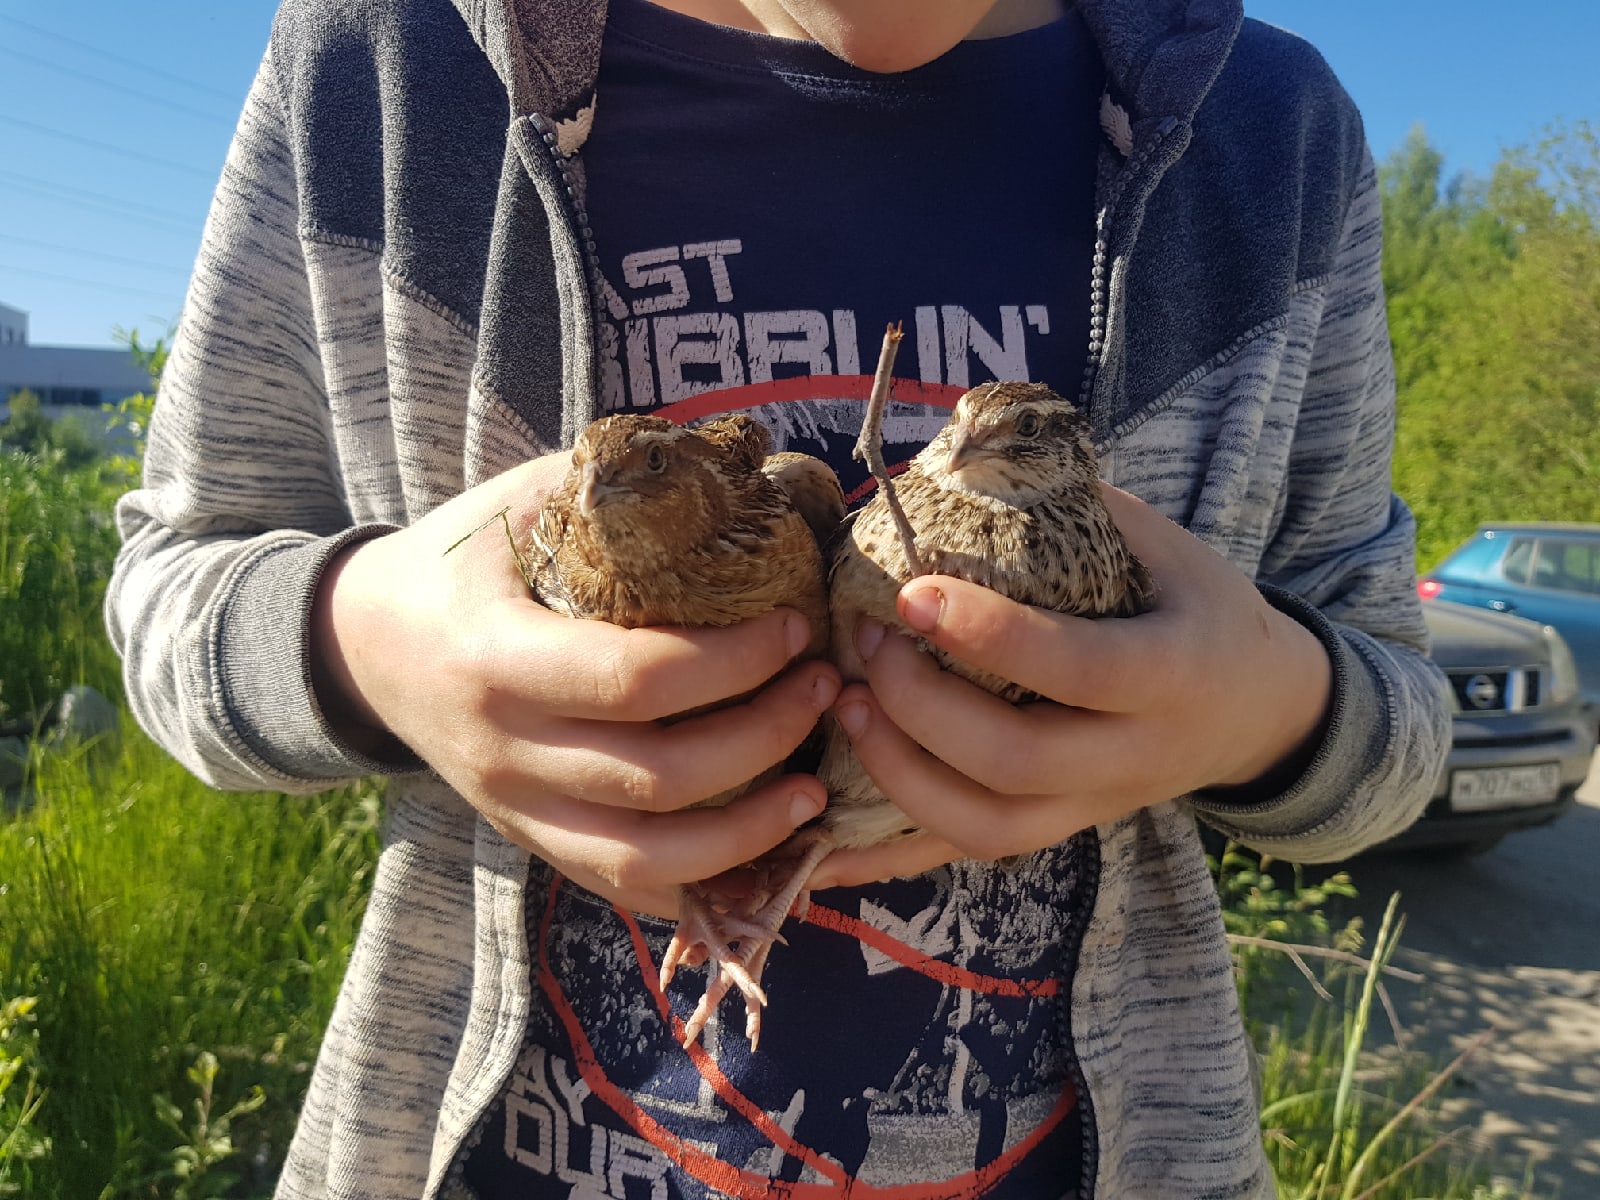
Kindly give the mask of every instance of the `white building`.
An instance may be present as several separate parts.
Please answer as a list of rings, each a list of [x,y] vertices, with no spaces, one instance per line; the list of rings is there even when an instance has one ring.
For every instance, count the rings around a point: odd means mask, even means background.
[[[112,348],[37,346],[28,341],[28,314],[0,303],[0,420],[9,415],[10,396],[25,389],[39,396],[43,413],[54,418],[76,413],[86,431],[97,434],[104,426],[100,408],[151,388],[150,379],[128,349]]]

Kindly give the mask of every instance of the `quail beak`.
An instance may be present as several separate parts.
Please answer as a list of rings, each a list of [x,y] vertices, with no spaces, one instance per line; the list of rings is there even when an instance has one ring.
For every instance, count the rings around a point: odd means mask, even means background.
[[[607,483],[602,479],[599,466],[593,462],[585,464],[582,472],[578,497],[578,508],[581,515],[587,517],[596,509],[627,490],[626,488]]]
[[[963,424],[956,430],[946,464],[946,470],[952,474],[990,454],[987,445],[988,433]]]

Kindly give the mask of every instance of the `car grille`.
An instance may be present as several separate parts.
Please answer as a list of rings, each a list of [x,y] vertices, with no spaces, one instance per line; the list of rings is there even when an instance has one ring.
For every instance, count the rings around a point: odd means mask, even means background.
[[[1543,746],[1566,746],[1575,742],[1574,734],[1569,727],[1563,725],[1557,728],[1518,734],[1495,735],[1486,737],[1464,737],[1455,739],[1454,744],[1460,748],[1474,750],[1499,749],[1516,749]]]
[[[1521,711],[1539,706],[1542,701],[1541,672],[1536,668],[1517,668],[1486,671],[1454,670],[1446,672],[1460,710],[1467,714]]]

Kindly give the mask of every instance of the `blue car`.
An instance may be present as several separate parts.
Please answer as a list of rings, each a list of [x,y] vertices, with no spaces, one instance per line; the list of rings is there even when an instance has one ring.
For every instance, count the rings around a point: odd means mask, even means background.
[[[1555,628],[1569,646],[1579,674],[1581,694],[1592,715],[1600,719],[1600,525],[1540,523],[1482,525],[1475,535],[1419,580],[1418,591],[1424,600],[1441,599],[1515,615]]]

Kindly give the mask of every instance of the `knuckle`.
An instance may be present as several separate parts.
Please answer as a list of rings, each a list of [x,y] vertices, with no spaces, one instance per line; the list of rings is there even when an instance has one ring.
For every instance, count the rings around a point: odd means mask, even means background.
[[[623,766],[619,780],[620,791],[628,807],[640,811],[653,813],[667,811],[675,808],[673,790],[662,773],[650,765],[630,763]]]
[[[598,709],[613,710],[626,710],[634,707],[643,688],[642,672],[634,655],[620,648],[610,648],[597,656],[589,673],[590,697]]]
[[[495,761],[485,762],[481,761],[477,771],[477,786],[475,790],[487,798],[501,803],[517,794],[524,781],[520,773],[512,769],[508,763]]]
[[[629,891],[653,887],[659,882],[650,856],[636,846],[619,846],[597,872],[612,887],[620,891]]]

